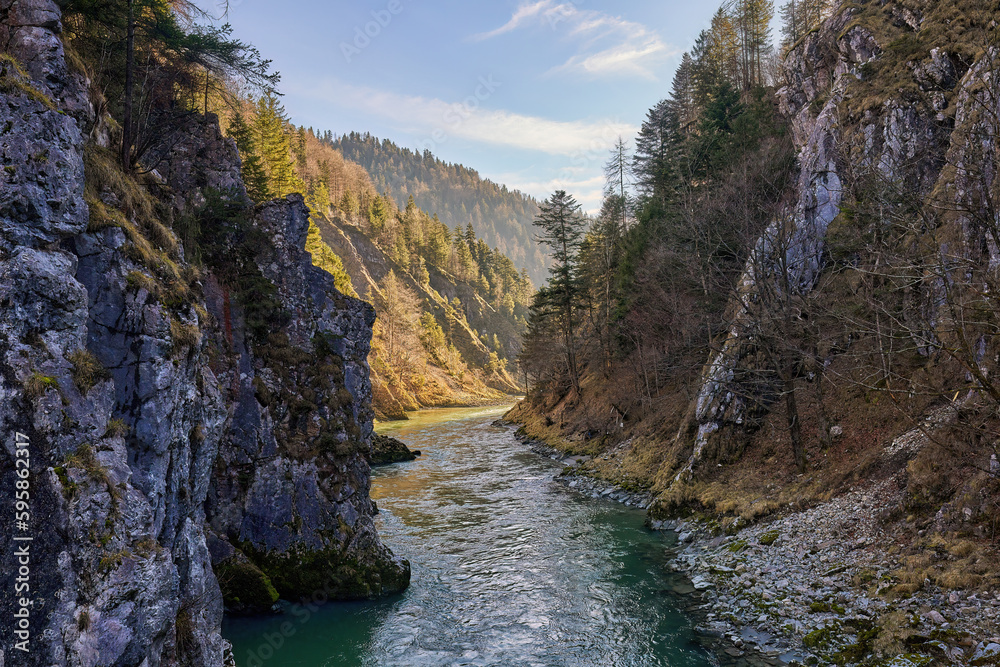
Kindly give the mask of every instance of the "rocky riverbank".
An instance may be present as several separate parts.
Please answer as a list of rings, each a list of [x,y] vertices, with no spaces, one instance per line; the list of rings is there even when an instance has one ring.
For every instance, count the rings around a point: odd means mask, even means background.
[[[717,527],[709,519],[650,521],[653,530],[674,530],[679,537],[674,568],[691,579],[691,588],[677,591],[693,596],[692,614],[700,620],[699,631],[709,639],[717,653],[729,656],[735,665],[795,664],[816,665],[995,665],[1000,664],[1000,591],[945,590],[927,581],[908,587],[899,583],[906,559],[900,546],[907,540],[898,523],[886,522],[883,510],[901,505],[905,465],[897,468],[898,473],[806,510],[788,513],[728,535],[717,535]],[[623,489],[581,473],[579,469],[590,457],[568,455],[538,441],[519,437],[533,451],[567,466],[556,480],[591,497],[603,497],[646,510],[654,502],[651,494]],[[885,458],[911,457],[924,445],[922,434],[913,431],[898,438],[884,451]],[[948,552],[934,552],[931,559],[948,560]]]
[[[536,453],[559,462],[565,466],[561,475],[555,480],[592,498],[604,497],[622,503],[627,506],[647,510],[654,501],[653,495],[645,491],[634,491],[622,488],[610,482],[589,476],[580,470],[581,466],[592,459],[590,455],[572,455],[520,433],[515,433],[515,437]],[[513,428],[517,425],[498,419],[493,425]]]
[[[769,656],[809,664],[858,664],[876,657],[893,658],[883,664],[903,666],[933,664],[1000,665],[1000,591],[973,593],[958,590],[946,591],[927,582],[918,591],[901,597],[892,593],[902,562],[893,537],[880,522],[874,509],[891,503],[896,490],[893,478],[864,490],[856,490],[820,506],[739,531],[736,535],[713,538],[703,526],[687,522],[653,522],[656,528],[677,530],[681,544],[675,566],[690,575],[694,588],[702,592],[710,606],[704,629],[710,633],[731,639],[736,646],[754,647]]]
[[[706,633],[730,638],[737,647],[753,647],[765,655],[805,664],[954,665],[1000,665],[1000,586],[989,586],[990,579],[980,578],[977,592],[956,583],[946,590],[933,581],[976,581],[961,569],[977,559],[974,541],[950,538],[955,532],[946,529],[943,511],[928,530],[914,531],[910,519],[895,519],[894,508],[905,507],[907,465],[929,442],[927,431],[949,422],[950,408],[937,411],[924,424],[894,439],[880,454],[883,469],[895,472],[868,481],[839,496],[817,506],[780,515],[727,536],[715,536],[709,521],[652,521],[653,528],[676,530],[680,544],[675,567],[688,574],[707,600]]]

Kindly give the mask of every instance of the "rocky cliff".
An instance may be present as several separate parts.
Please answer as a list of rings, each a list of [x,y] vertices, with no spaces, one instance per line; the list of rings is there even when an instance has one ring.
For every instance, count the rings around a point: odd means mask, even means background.
[[[856,290],[866,274],[893,285],[892,271],[910,272],[911,312],[890,313],[885,301],[877,304],[887,318],[899,317],[890,335],[907,337],[926,359],[945,332],[933,333],[936,323],[951,321],[958,303],[946,299],[939,280],[951,271],[960,273],[983,260],[980,249],[990,246],[984,261],[992,266],[996,246],[990,224],[975,223],[996,216],[989,194],[994,188],[997,51],[990,41],[992,10],[988,3],[846,3],[787,53],[783,63],[786,86],[776,92],[783,114],[789,119],[798,151],[800,174],[794,196],[796,203],[789,218],[775,221],[759,240],[744,273],[731,328],[705,372],[693,408],[693,416],[677,437],[694,442],[686,473],[720,442],[757,423],[746,386],[741,388],[738,369],[750,367],[761,334],[758,304],[763,291],[789,291],[799,319],[808,308],[822,315],[837,312],[836,298],[852,299],[844,283],[854,280],[854,298],[865,298]],[[854,304],[853,332],[845,330],[845,317],[831,328],[845,335],[818,351],[825,367],[867,335],[864,304]],[[869,225],[875,217],[888,237],[876,240]],[[978,355],[982,360],[990,356],[985,349]]]
[[[366,358],[375,314],[370,307],[335,291],[332,277],[313,267],[304,248],[309,214],[298,196],[251,208],[241,189],[238,154],[211,117],[185,116],[148,156],[149,177],[133,177],[120,172],[107,149],[109,126],[90,106],[86,76],[69,68],[60,38],[60,11],[51,0],[0,2],[0,289],[0,476],[3,521],[0,664],[61,665],[223,665],[227,646],[219,631],[225,604],[248,612],[267,608],[279,594],[289,597],[324,589],[330,597],[360,598],[405,588],[410,568],[381,544],[373,527],[366,451],[372,431],[371,389]]]

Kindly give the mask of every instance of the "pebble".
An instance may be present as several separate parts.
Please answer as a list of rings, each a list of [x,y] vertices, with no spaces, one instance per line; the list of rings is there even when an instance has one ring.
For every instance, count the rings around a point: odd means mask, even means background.
[[[932,610],[926,615],[929,620],[934,623],[940,625],[945,624],[946,620],[942,614],[936,610]]]

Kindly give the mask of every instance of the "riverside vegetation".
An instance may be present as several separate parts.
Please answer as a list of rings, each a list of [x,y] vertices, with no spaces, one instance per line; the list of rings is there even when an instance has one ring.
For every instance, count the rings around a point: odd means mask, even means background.
[[[678,68],[669,97],[650,110],[631,157],[623,141],[611,155],[604,208],[591,225],[580,219],[569,194],[559,191],[542,204],[544,233],[556,254],[552,277],[533,304],[521,362],[532,384],[528,397],[508,415],[527,437],[543,440],[582,462],[570,471],[652,497],[651,522],[682,520],[688,543],[678,563],[697,575],[713,616],[707,630],[784,651],[812,664],[997,664],[1000,647],[995,621],[1000,590],[1000,477],[997,411],[997,199],[1000,38],[996,2],[793,2],[782,7],[782,45],[771,55],[768,28],[774,10],[770,2],[726,2]]]

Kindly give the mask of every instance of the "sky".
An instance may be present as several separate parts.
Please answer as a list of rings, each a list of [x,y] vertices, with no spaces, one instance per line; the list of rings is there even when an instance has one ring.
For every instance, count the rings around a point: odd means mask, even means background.
[[[598,0],[230,0],[227,17],[237,38],[254,44],[280,73],[284,107],[295,124],[335,133],[366,132],[416,150],[430,149],[439,158],[478,170],[482,176],[543,200],[558,188],[573,194],[589,213],[600,208],[604,165],[617,138],[633,139],[650,107],[668,95],[674,70],[719,5],[715,2],[660,0],[624,2]]]

